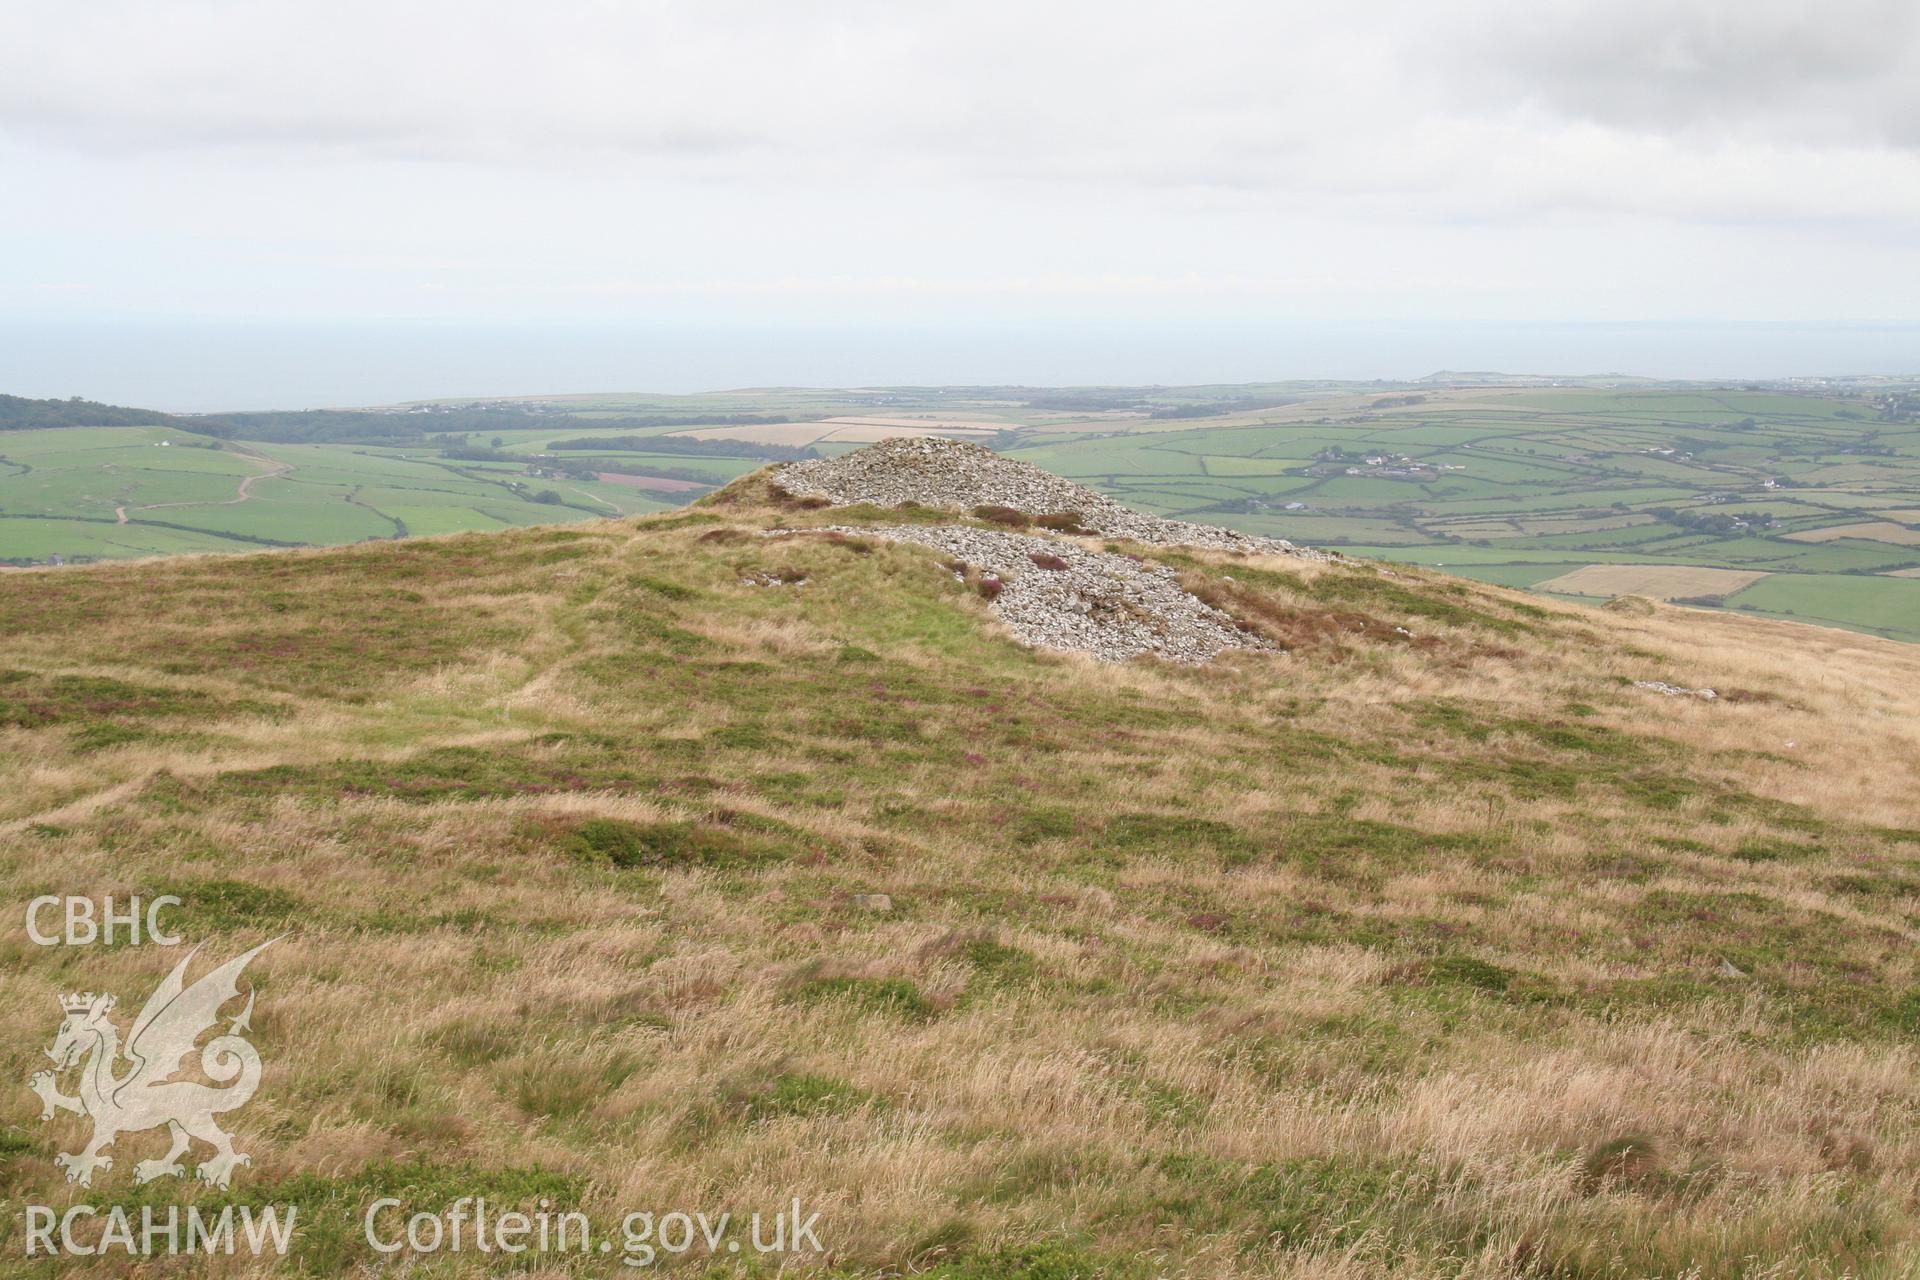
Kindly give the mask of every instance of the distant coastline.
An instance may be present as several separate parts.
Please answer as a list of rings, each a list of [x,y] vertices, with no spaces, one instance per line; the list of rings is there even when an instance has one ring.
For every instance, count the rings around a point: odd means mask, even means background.
[[[181,412],[360,406],[418,399],[561,394],[572,391],[685,393],[752,386],[973,385],[1011,383],[1034,386],[1241,383],[1294,379],[1415,380],[1444,369],[1576,374],[1615,370],[1665,379],[1771,379],[1798,376],[1920,373],[1920,321],[1841,323],[1749,322],[1650,323],[1335,321],[1117,323],[1040,317],[1006,323],[972,320],[937,323],[484,323],[444,321],[289,323],[284,321],[0,319],[0,387],[13,395],[87,398]]]

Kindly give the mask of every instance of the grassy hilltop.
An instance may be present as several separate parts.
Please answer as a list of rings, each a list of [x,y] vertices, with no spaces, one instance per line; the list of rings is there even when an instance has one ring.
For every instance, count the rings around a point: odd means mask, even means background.
[[[15,1203],[299,1203],[303,1230],[286,1269],[331,1277],[370,1262],[354,1210],[387,1193],[426,1209],[475,1193],[504,1204],[549,1197],[611,1224],[631,1208],[816,1209],[831,1275],[1361,1277],[1906,1276],[1919,1264],[1920,649],[1857,634],[1660,606],[1594,611],[1417,570],[1134,548],[1284,649],[1193,668],[1096,662],[1018,647],[934,552],[852,538],[760,537],[763,528],[915,517],[784,508],[748,480],[683,513],[346,547],[15,572],[0,595],[0,896],[178,894],[180,931],[219,960],[284,932],[252,972],[264,1084],[231,1126],[254,1162],[226,1193],[165,1180],[136,1190],[126,1170],[165,1145],[157,1133],[123,1139],[100,1186],[68,1188],[52,1161],[85,1137],[77,1118],[43,1125],[27,1087],[70,988],[147,992],[179,957],[157,947],[35,948],[16,926],[0,936],[0,1195]],[[0,1274],[31,1271],[11,1211],[0,1227]],[[240,1263],[153,1262],[142,1275],[243,1274]],[[609,1275],[606,1259],[546,1259],[547,1274]],[[119,1275],[120,1263],[73,1259],[60,1276]],[[470,1254],[419,1274],[475,1274],[488,1261]],[[1635,686],[1714,687],[1712,701]]]

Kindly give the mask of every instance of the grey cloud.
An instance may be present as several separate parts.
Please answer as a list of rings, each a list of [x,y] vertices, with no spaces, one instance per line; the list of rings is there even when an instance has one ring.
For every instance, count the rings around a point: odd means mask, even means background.
[[[935,184],[1105,190],[1141,200],[1228,198],[1458,218],[1564,209],[1667,211],[1671,216],[1893,216],[1920,210],[1920,172],[1912,157],[1875,153],[1917,142],[1920,74],[1912,0],[1361,0],[1342,5],[1215,0],[1174,8],[1145,0],[894,4],[790,0],[549,0],[537,5],[511,0],[317,0],[259,3],[20,0],[0,7],[0,139],[125,156],[246,147],[291,164],[357,159],[457,162],[584,174],[612,166],[641,179],[726,180],[765,187]]]
[[[1436,58],[1449,78],[1481,108],[1493,107],[1500,95],[1568,117],[1650,133],[1704,132],[1826,144],[1911,146],[1920,141],[1920,10],[1908,0],[1581,0],[1575,3],[1496,3],[1446,34]]]

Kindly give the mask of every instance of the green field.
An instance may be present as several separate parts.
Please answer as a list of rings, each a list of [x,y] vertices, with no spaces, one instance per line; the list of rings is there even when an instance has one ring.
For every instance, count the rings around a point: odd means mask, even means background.
[[[686,496],[603,482],[529,476],[525,465],[449,461],[429,449],[351,444],[290,444],[221,439],[163,427],[75,427],[0,433],[0,562],[66,561],[253,549],[279,545],[332,545],[366,540],[542,524],[657,511],[680,505]],[[760,464],[742,458],[742,470]]]
[[[406,406],[375,412],[167,420],[168,425],[0,430],[0,562],[24,563],[339,543],[582,520],[674,508],[769,462],[795,431],[821,454],[859,447],[827,421],[976,423],[996,431],[982,442],[1150,511],[1373,557],[1417,563],[1504,585],[1532,587],[1586,565],[1628,563],[1739,569],[1772,575],[1719,602],[1723,607],[1920,640],[1920,580],[1885,576],[1920,566],[1920,546],[1901,544],[1901,531],[1920,529],[1920,398],[1897,384],[1802,388],[1293,384],[1227,387],[762,389],[693,396],[616,395]],[[1896,536],[1802,540],[1789,535],[1870,523]]]

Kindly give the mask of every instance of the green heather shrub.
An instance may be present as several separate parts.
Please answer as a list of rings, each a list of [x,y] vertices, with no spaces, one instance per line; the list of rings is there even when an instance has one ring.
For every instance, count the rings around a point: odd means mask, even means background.
[[[748,838],[719,826],[689,821],[644,823],[597,817],[577,823],[564,839],[561,846],[584,860],[602,862],[618,868],[671,868],[697,866],[733,866],[755,861],[763,852]]]
[[[972,514],[982,520],[1016,529],[1026,529],[1034,523],[1033,517],[1021,510],[1007,506],[988,504],[974,507]]]

